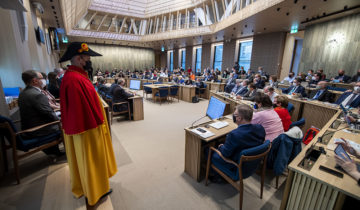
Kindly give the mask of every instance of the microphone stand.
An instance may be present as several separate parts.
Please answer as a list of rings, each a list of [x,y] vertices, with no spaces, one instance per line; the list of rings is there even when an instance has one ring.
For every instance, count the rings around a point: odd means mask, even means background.
[[[194,124],[204,118],[208,116],[206,115],[196,120],[192,123],[190,128],[193,129],[194,128]]]

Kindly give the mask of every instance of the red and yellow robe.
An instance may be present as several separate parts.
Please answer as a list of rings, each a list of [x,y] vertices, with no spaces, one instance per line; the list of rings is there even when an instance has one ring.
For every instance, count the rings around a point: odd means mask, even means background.
[[[110,134],[105,112],[98,95],[87,74],[83,69],[75,66],[69,66],[62,80],[60,91],[61,118],[64,135],[66,152],[69,166],[72,190],[73,194],[77,197],[84,195],[88,200],[89,205],[95,205],[101,196],[110,190],[109,182],[109,178],[117,172],[117,168]]]

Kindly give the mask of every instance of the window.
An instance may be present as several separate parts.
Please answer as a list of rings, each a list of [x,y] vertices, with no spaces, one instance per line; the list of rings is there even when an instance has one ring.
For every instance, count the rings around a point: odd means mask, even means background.
[[[246,71],[249,69],[250,69],[251,58],[252,48],[253,41],[246,41],[244,42],[240,42],[239,45],[239,57],[238,61],[241,68],[242,65]]]
[[[222,60],[223,50],[223,46],[222,44],[220,45],[216,45],[215,48],[214,53],[215,51],[214,60],[213,69],[216,70],[216,68],[220,70],[221,72]]]
[[[181,50],[181,68],[185,70],[185,64],[186,52],[183,48],[183,50]]]
[[[198,72],[196,73],[201,72],[201,60],[202,48],[200,47],[198,48],[196,48],[196,56],[195,67],[195,71]]]
[[[173,51],[171,51],[170,54],[170,70],[172,73],[173,69]]]

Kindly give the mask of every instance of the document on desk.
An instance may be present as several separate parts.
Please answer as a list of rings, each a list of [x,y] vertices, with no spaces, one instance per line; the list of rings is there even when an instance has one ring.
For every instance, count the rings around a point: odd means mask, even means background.
[[[200,128],[200,129],[199,131],[199,128],[194,128],[196,129],[192,129],[191,131],[196,134],[197,134],[203,138],[208,138],[215,135],[215,134],[209,131],[204,128]],[[206,131],[205,132],[201,132],[200,130]]]
[[[343,140],[341,139],[336,138],[334,139],[332,140],[334,141],[329,142],[328,146],[327,144],[327,149],[331,150],[335,150],[335,149],[337,145],[338,144],[334,144],[338,142],[343,142]],[[352,147],[357,151],[360,151],[360,144],[354,142],[350,140],[346,139],[346,140],[350,145]]]
[[[227,122],[217,121],[219,122],[216,122],[209,124],[210,126],[216,129],[220,129],[229,125],[229,123]]]

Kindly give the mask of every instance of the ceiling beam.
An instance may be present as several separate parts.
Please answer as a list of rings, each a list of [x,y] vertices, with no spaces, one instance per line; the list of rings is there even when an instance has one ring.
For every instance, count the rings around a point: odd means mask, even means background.
[[[124,26],[125,23],[126,25],[126,21],[127,17],[124,17],[123,20],[122,24],[119,30],[119,33],[122,33],[122,30]]]
[[[107,13],[102,19],[97,29],[98,32],[100,28],[104,21],[108,15]]]
[[[108,33],[109,32],[111,28],[114,24],[114,22],[116,26],[116,21],[117,15],[115,15],[112,19],[111,23],[108,29]],[[115,30],[116,32],[116,29]]]
[[[90,24],[94,18],[97,14],[97,12],[95,12],[91,17],[89,21],[85,27],[83,28],[86,29],[87,29],[87,28]]]

